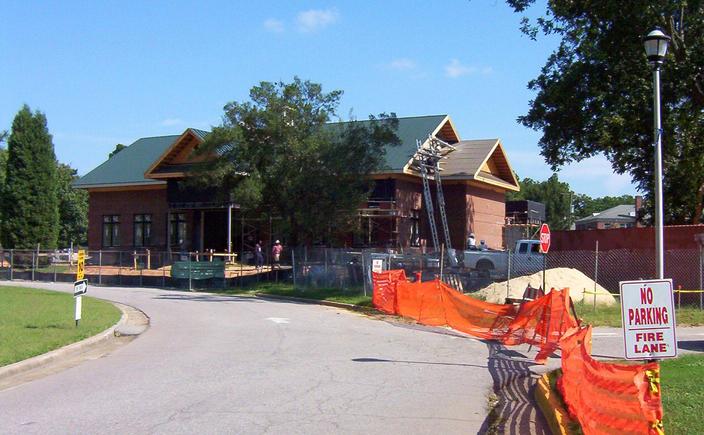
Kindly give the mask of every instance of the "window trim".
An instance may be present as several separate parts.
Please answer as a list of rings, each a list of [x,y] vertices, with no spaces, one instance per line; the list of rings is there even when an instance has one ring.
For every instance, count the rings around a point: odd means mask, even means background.
[[[152,223],[153,221],[151,213],[137,213],[133,215],[133,236],[132,241],[134,247],[147,247],[152,246]],[[140,244],[137,244],[137,227],[141,225],[141,239]],[[146,231],[148,227],[149,231]]]
[[[121,236],[120,229],[120,222],[121,224],[120,214],[107,214],[102,216],[102,231],[101,237],[102,247],[109,248],[120,247],[120,240]],[[109,244],[106,238],[106,227],[110,228],[109,233]]]

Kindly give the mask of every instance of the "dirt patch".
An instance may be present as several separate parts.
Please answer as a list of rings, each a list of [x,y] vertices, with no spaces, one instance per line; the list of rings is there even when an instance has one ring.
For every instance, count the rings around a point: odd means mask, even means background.
[[[554,268],[545,270],[545,284],[547,289],[554,288],[562,289],[569,288],[571,296],[574,302],[580,302],[584,297],[586,302],[593,302],[594,294],[584,294],[584,291],[595,292],[595,282],[579,270],[570,268]],[[543,271],[534,274],[511,279],[508,283],[508,298],[521,299],[527,286],[537,288],[543,285]],[[503,303],[507,297],[507,281],[492,284],[478,291],[477,294],[485,298],[486,302]],[[604,288],[596,283],[596,304],[611,305],[616,303],[615,298]]]

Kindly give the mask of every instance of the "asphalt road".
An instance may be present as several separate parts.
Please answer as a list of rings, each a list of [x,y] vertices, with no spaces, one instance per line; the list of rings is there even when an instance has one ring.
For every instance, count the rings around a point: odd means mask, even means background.
[[[488,364],[489,348],[481,341],[425,331],[370,318],[334,308],[240,297],[227,297],[152,289],[91,288],[88,294],[138,307],[151,318],[151,327],[133,342],[102,358],[85,362],[77,367],[0,392],[0,433],[101,433],[307,433],[405,433],[477,433],[486,422],[486,397],[493,383]],[[40,283],[37,287],[69,290],[68,285]]]

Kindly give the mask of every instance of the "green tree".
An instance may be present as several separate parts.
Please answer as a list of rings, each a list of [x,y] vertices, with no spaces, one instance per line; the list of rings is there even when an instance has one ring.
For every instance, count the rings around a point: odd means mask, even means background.
[[[511,192],[507,194],[507,200],[528,200],[540,202],[544,204],[546,209],[546,221],[552,229],[559,230],[569,229],[571,225],[574,221],[574,217],[571,212],[571,201],[573,200],[574,194],[567,183],[559,181],[557,174],[553,174],[547,181],[537,181],[527,178],[518,181],[521,189],[519,192]]]
[[[59,201],[59,222],[58,247],[70,247],[72,242],[76,245],[87,245],[88,209],[88,195],[86,191],[81,189],[75,189],[71,184],[79,178],[76,170],[65,164],[59,163],[57,167],[57,185]]]
[[[6,186],[2,200],[2,211],[1,234],[3,246],[7,248],[35,248],[38,242],[42,248],[56,248],[58,233],[58,202],[56,184],[56,161],[51,136],[48,131],[45,115],[38,111],[33,113],[26,104],[14,118],[8,142],[8,154],[6,178]]]
[[[115,149],[111,152],[109,154],[108,158],[110,158],[112,157],[124,149],[128,147],[123,144],[119,143],[117,145],[116,143]]]
[[[635,199],[632,195],[608,196],[593,198],[583,194],[579,194],[574,197],[573,206],[574,204],[574,215],[576,219],[578,219],[590,216],[594,213],[601,212],[605,210],[619,205],[630,204],[635,204]]]
[[[646,195],[647,203],[651,205],[654,180],[652,72],[646,60],[642,39],[655,26],[659,26],[673,38],[662,72],[663,158],[665,222],[670,223],[695,223],[701,220],[701,207],[704,196],[704,56],[704,8],[701,1],[667,0],[634,0],[626,4],[618,0],[592,1],[553,0],[547,3],[547,14],[533,22],[524,17],[522,30],[534,39],[541,33],[561,37],[560,45],[549,57],[539,76],[530,82],[528,88],[538,92],[527,114],[519,118],[520,123],[536,130],[542,130],[541,153],[554,170],[567,163],[602,153],[609,159],[616,173],[628,173]],[[506,0],[516,12],[523,13],[536,0]]]
[[[393,130],[397,124],[396,115],[373,117],[368,120],[334,124],[327,124],[335,116],[342,91],[323,92],[321,85],[296,78],[290,83],[263,82],[250,90],[250,100],[245,102],[232,102],[226,105],[223,125],[214,129],[198,153],[219,156],[200,168],[197,179],[201,183],[220,186],[223,193],[230,195],[246,210],[252,213],[271,213],[282,217],[292,245],[317,241],[333,241],[335,237],[356,227],[356,210],[367,198],[371,181],[368,176],[383,166],[385,146],[400,143]]]

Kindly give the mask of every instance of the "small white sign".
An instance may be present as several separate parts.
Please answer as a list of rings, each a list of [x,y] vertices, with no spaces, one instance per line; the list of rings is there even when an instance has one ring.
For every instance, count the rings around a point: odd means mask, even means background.
[[[82,296],[76,296],[75,299],[75,318],[76,324],[77,326],[79,320],[81,320],[82,302]]]
[[[381,273],[383,270],[383,259],[372,259],[372,271],[375,273]]]
[[[635,360],[668,358],[677,357],[676,325],[672,285],[672,279],[664,280],[626,281],[620,282],[620,289],[622,312],[622,324],[626,358]]]
[[[87,281],[88,280],[85,279],[77,281],[74,284],[74,296],[79,296],[83,294],[87,293]]]

